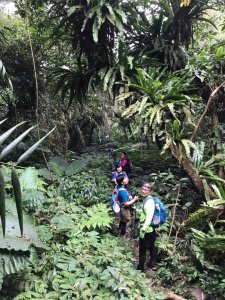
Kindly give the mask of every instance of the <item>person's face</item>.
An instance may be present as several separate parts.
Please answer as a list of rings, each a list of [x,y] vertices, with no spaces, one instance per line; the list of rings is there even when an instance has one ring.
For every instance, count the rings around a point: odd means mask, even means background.
[[[118,166],[120,167],[117,167],[117,171],[119,174],[122,170],[122,166]]]
[[[122,159],[125,158],[125,154],[123,152],[121,155]]]
[[[150,195],[151,191],[148,189],[144,187],[141,187],[141,196],[144,197],[148,197],[146,196]]]

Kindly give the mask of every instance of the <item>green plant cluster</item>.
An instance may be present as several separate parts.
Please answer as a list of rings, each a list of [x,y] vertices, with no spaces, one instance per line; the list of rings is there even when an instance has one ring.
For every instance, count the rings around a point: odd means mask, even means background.
[[[71,162],[61,157],[54,157],[50,160],[49,165],[50,174],[47,169],[40,169],[39,174],[43,179],[50,183],[49,184],[46,190],[48,197],[53,197],[60,196],[64,199],[69,202],[74,202],[78,205],[83,204],[81,205],[90,206],[99,203],[108,203],[110,195],[112,189],[109,184],[109,178],[105,174],[101,167],[96,167],[98,164],[98,159],[95,160],[95,165],[91,166],[93,158],[92,156],[87,156],[77,159]],[[55,181],[52,183],[51,178]]]
[[[214,270],[208,271],[207,269],[199,268],[198,264],[193,260],[189,260],[184,262],[180,259],[179,255],[174,255],[169,257],[168,257],[160,262],[158,270],[154,275],[154,280],[162,285],[172,289],[176,293],[181,295],[188,299],[195,299],[190,293],[190,291],[200,287],[206,295],[213,295],[214,299],[223,299],[224,295],[225,282],[224,279],[223,271]]]
[[[149,290],[147,281],[142,274],[134,269],[132,264],[133,260],[133,255],[129,248],[124,241],[113,236],[107,232],[107,228],[112,220],[107,214],[103,213],[108,211],[105,205],[87,208],[77,205],[73,202],[68,203],[67,201],[61,198],[60,202],[56,199],[45,203],[43,207],[39,209],[36,218],[40,220],[39,232],[43,240],[45,240],[50,249],[41,259],[38,264],[33,264],[33,269],[32,273],[35,280],[31,280],[27,290],[16,297],[17,300],[36,299],[71,299],[159,299]]]
[[[84,202],[87,207],[96,203],[108,203],[111,191],[109,185],[108,181],[109,181],[108,177],[103,174],[101,176],[101,169],[93,169],[90,171],[84,171],[79,174],[79,176],[74,175],[74,176],[64,178],[61,183],[62,188],[60,190],[60,195],[68,201],[74,201],[78,204],[84,204]]]

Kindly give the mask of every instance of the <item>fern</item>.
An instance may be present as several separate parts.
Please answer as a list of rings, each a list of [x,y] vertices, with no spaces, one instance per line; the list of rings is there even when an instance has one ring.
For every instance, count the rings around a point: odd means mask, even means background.
[[[20,179],[21,187],[22,191],[29,190],[38,190],[45,191],[44,184],[45,186],[45,182],[40,179],[38,175],[38,170],[32,167],[29,167],[22,171],[20,175]]]
[[[89,228],[97,229],[95,228],[101,229],[110,228],[113,220],[113,218],[109,216],[108,211],[109,213],[109,207],[104,204],[100,204],[102,203],[95,205],[88,209],[87,212],[87,218],[86,218],[82,221],[80,225],[81,229],[86,228],[91,229]]]

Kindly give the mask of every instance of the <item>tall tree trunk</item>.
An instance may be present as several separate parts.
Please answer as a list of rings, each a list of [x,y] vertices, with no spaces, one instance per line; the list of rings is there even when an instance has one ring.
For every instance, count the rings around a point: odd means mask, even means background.
[[[182,157],[180,160],[179,150],[178,146],[173,144],[170,148],[171,150],[172,155],[178,160],[181,167],[186,173],[189,177],[192,182],[198,191],[202,194],[204,194],[204,188],[202,180],[198,173],[196,171],[193,165],[190,161],[186,156],[182,156]],[[213,191],[209,186],[208,189],[209,195],[211,199],[215,199],[216,197],[215,193]]]

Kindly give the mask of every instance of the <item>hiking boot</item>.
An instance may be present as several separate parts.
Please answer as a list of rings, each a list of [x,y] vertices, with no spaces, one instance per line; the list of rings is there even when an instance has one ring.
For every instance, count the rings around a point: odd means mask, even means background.
[[[154,271],[156,271],[156,269],[157,269],[155,264],[153,264],[149,263],[148,265],[148,269],[149,268]]]
[[[139,271],[144,272],[144,268],[138,265],[136,265],[135,268],[137,270],[141,270]]]

